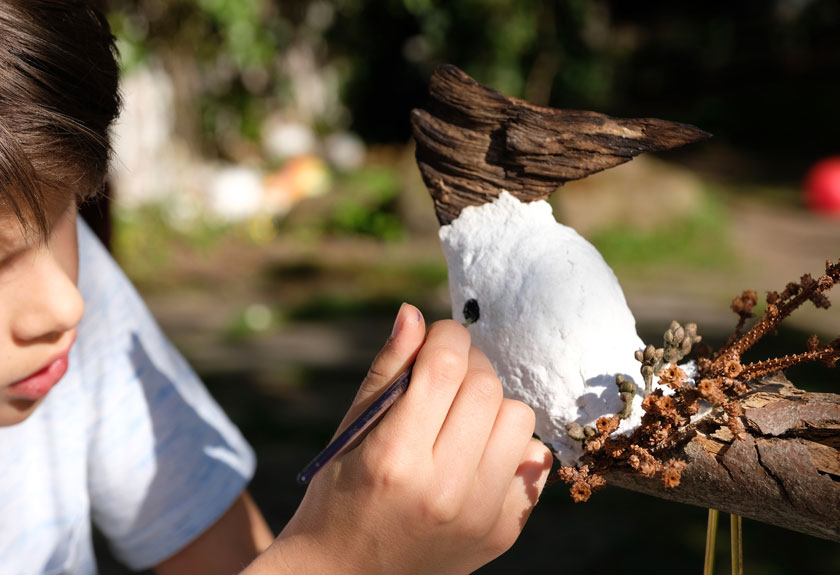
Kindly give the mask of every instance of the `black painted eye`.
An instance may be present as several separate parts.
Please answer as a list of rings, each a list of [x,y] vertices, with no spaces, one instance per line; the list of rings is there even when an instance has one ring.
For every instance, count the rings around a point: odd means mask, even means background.
[[[465,304],[463,310],[463,314],[467,324],[468,325],[472,324],[478,321],[480,317],[479,305],[476,299],[469,299]]]

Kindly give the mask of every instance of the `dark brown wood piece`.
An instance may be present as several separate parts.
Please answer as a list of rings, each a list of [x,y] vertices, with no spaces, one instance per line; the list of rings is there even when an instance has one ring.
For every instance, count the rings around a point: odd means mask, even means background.
[[[642,152],[666,150],[708,138],[709,134],[693,126],[655,119],[620,119],[593,112],[553,109],[534,106],[522,100],[508,97],[483,86],[454,66],[444,65],[435,70],[430,81],[430,110],[414,109],[411,117],[416,143],[416,157],[423,178],[433,198],[439,222],[443,225],[455,219],[464,207],[490,202],[505,189],[524,202],[547,198],[562,184],[628,161]]]

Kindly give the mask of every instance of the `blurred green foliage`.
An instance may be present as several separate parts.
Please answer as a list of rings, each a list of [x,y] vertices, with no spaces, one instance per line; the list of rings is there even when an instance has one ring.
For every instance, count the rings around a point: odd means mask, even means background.
[[[173,220],[173,210],[168,205],[155,203],[132,209],[117,210],[114,215],[113,251],[123,268],[134,281],[145,284],[162,285],[166,276],[162,271],[170,269],[175,252],[182,249],[198,255],[208,255],[232,231],[238,231],[231,225],[208,218],[197,218],[184,225]],[[241,238],[249,237],[243,228],[237,235]],[[178,282],[177,277],[171,277],[169,281]]]
[[[702,269],[719,268],[731,264],[733,257],[730,218],[718,195],[707,190],[704,194],[700,208],[683,218],[669,220],[667,224],[645,230],[632,227],[617,226],[604,229],[594,234],[590,239],[611,266],[618,270],[632,270],[640,267],[679,265],[687,268]]]
[[[311,120],[323,129],[349,126],[369,142],[403,141],[409,136],[408,110],[425,102],[428,74],[441,62],[455,63],[480,81],[506,93],[559,107],[593,109],[618,115],[652,115],[695,123],[732,143],[767,154],[791,156],[838,150],[832,131],[819,128],[839,118],[840,84],[828,81],[840,74],[840,46],[836,32],[840,23],[840,5],[832,0],[724,3],[628,3],[617,0],[545,0],[526,2],[511,0],[110,0],[111,18],[120,41],[127,68],[152,57],[166,62],[181,84],[192,84],[191,111],[201,117],[194,123],[211,144],[231,125],[251,139],[258,137],[262,118],[292,101],[300,70],[291,69],[284,57],[293,47],[309,49],[315,70],[336,76],[342,109]],[[802,138],[803,127],[811,127],[809,136]]]
[[[284,327],[286,320],[283,309],[279,306],[270,306],[263,304],[250,303],[239,309],[229,321],[220,334],[220,338],[227,344],[248,344],[266,332],[275,331]]]
[[[395,169],[382,166],[369,166],[341,174],[337,174],[330,193],[314,207],[310,206],[298,212],[293,211],[289,218],[280,218],[277,224],[280,231],[302,239],[317,239],[326,236],[363,236],[385,241],[397,241],[404,237],[403,223],[397,209],[397,202],[402,186],[399,173]]]
[[[384,168],[368,168],[350,173],[337,184],[341,194],[334,208],[324,223],[326,232],[365,235],[385,240],[396,240],[403,236],[402,224],[396,210],[396,201],[400,191],[400,181],[398,175],[392,170]]]
[[[295,33],[295,26],[270,2],[259,0],[109,0],[109,18],[117,38],[125,70],[129,71],[142,63],[150,61],[164,65],[173,79],[175,85],[179,135],[206,153],[224,155],[227,134],[233,131],[251,140],[258,138],[262,121],[272,110],[283,104],[288,87],[284,74],[276,72],[277,57],[290,42]]]

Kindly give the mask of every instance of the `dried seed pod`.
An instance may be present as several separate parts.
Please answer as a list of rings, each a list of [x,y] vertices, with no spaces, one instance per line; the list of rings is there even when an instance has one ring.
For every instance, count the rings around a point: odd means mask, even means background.
[[[576,422],[571,422],[566,425],[566,428],[569,436],[573,439],[579,441],[583,441],[586,437],[583,426]]]
[[[632,412],[632,403],[637,391],[636,385],[632,381],[628,380],[622,375],[618,374],[616,377],[616,384],[619,390],[619,394],[622,404],[622,409],[618,414],[621,419],[628,419]]]
[[[635,351],[635,358],[642,363],[640,371],[645,383],[645,395],[651,392],[653,383],[652,380],[657,365],[661,363],[664,352],[663,348],[658,349],[649,344],[642,350]]]
[[[664,351],[662,359],[666,363],[670,363],[674,364],[678,362],[691,352],[692,347],[702,339],[697,334],[697,328],[696,324],[688,324],[685,328],[677,322],[673,320],[668,330],[664,334]]]

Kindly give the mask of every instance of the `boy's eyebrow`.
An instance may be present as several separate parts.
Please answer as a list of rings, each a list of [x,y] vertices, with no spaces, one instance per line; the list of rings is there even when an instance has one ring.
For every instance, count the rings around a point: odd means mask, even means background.
[[[23,248],[44,243],[49,239],[53,227],[59,220],[67,215],[69,211],[76,212],[78,205],[77,198],[74,194],[71,198],[63,197],[55,198],[47,201],[44,206],[44,212],[46,229],[42,230],[32,222],[22,220],[11,214],[0,209],[0,256],[7,256]]]
[[[19,233],[15,233],[19,226],[17,220],[13,216],[5,215],[0,215],[0,248],[5,247],[11,243],[14,243],[15,238],[19,237]]]
[[[42,236],[37,229],[33,229],[28,227],[15,217],[7,214],[0,215],[0,257],[5,258],[21,250],[30,245],[37,244]]]

